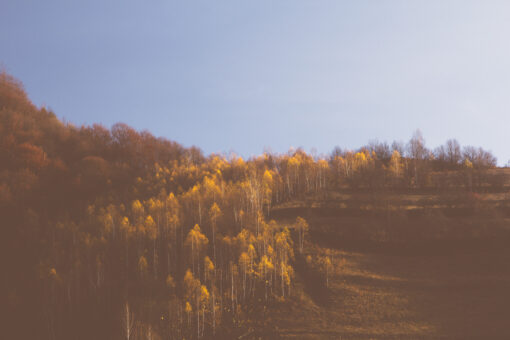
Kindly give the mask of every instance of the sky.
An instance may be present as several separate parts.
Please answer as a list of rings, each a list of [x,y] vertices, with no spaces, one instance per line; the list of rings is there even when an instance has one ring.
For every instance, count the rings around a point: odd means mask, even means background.
[[[275,152],[286,152],[292,146],[327,154],[336,146],[353,150],[375,139],[382,141],[408,141],[414,130],[420,129],[428,147],[433,148],[455,137],[463,145],[481,146],[493,152],[502,166],[510,160],[508,133],[510,129],[510,1],[431,0],[373,1],[278,0],[186,1],[164,0],[1,0],[0,5],[0,67],[22,81],[35,105],[49,107],[58,117],[77,125],[99,123],[109,127],[118,121],[189,146],[196,145],[207,153],[233,151],[245,157],[260,154],[267,148]]]

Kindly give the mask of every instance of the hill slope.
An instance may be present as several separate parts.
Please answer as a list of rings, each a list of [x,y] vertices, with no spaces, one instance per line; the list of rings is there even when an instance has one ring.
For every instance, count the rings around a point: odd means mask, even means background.
[[[506,307],[510,302],[510,295],[507,291],[510,281],[510,268],[506,265],[510,259],[508,222],[505,216],[509,202],[503,197],[497,199],[494,194],[481,195],[486,208],[470,212],[468,216],[439,207],[432,208],[433,212],[416,215],[415,211],[431,205],[416,204],[418,196],[422,202],[434,199],[431,195],[399,195],[401,202],[413,203],[402,207],[409,216],[399,217],[400,229],[406,227],[416,232],[416,228],[430,230],[413,235],[406,241],[399,232],[399,240],[390,241],[376,230],[387,220],[381,222],[364,209],[362,213],[343,207],[348,197],[339,195],[336,200],[331,198],[326,201],[310,198],[306,201],[290,202],[274,209],[273,214],[280,221],[290,221],[297,215],[306,216],[310,226],[310,236],[299,264],[296,268],[301,293],[292,308],[283,308],[272,316],[274,329],[266,334],[274,337],[304,339],[330,339],[471,338],[507,338],[510,334],[506,325],[510,314]],[[327,288],[325,282],[324,257],[329,257],[331,262]],[[369,227],[364,233],[353,233],[351,229]],[[441,223],[443,234],[436,234],[437,223]],[[506,179],[509,171],[500,170]]]
[[[369,144],[355,151],[334,150],[330,155],[316,158],[299,149],[282,155],[268,153],[246,160],[236,156],[204,155],[196,148],[188,148],[119,123],[110,128],[98,125],[77,127],[60,121],[51,111],[33,106],[19,82],[3,72],[0,76],[0,244],[3,275],[0,283],[2,314],[6,316],[4,334],[13,339],[172,339],[312,337],[383,338],[449,336],[453,337],[507,335],[504,325],[508,274],[506,270],[508,236],[508,170],[495,168],[495,158],[482,148],[462,147],[453,139],[435,150],[428,150],[419,132],[406,145]]]

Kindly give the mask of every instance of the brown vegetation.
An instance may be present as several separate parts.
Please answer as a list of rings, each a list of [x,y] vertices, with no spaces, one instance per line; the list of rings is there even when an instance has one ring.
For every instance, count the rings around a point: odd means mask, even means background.
[[[349,276],[351,253],[342,254],[337,248],[352,251],[386,251],[400,248],[404,253],[439,242],[473,242],[508,238],[505,226],[506,200],[490,198],[504,196],[506,175],[495,169],[495,158],[482,148],[461,148],[454,139],[432,152],[426,148],[422,136],[417,132],[406,147],[374,142],[353,152],[336,149],[329,157],[317,158],[299,150],[280,155],[266,153],[246,161],[239,157],[205,156],[196,148],[187,148],[118,123],[109,130],[99,125],[77,127],[60,122],[51,111],[32,105],[19,82],[5,73],[0,75],[0,214],[2,218],[3,304],[8,309],[6,334],[16,334],[15,338],[37,339],[168,339],[254,336],[253,329],[268,331],[271,336],[284,335],[269,320],[279,311],[298,303],[307,308],[306,296],[347,309],[352,307],[340,292],[358,292],[359,288],[339,281]],[[354,330],[341,330],[347,334],[378,334],[362,322]],[[385,317],[388,323],[402,316],[390,307]],[[371,313],[356,307],[351,313],[362,318]],[[390,274],[362,274],[370,281]],[[417,323],[405,326],[420,330],[429,326]],[[337,315],[342,320],[350,320],[346,310]],[[393,302],[380,298],[376,308]],[[470,223],[458,216],[469,216]]]

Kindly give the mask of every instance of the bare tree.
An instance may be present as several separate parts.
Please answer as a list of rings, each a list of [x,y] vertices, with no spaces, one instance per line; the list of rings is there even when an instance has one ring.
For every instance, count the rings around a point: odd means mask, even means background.
[[[126,340],[130,340],[133,334],[135,321],[134,314],[130,309],[129,304],[126,300],[123,310],[122,315],[122,323],[124,336]]]

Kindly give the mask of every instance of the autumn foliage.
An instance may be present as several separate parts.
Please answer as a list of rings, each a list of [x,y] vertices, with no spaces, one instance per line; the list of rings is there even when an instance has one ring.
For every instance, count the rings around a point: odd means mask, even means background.
[[[2,217],[3,287],[6,296],[2,302],[9,310],[8,325],[24,338],[53,339],[137,339],[142,338],[197,339],[229,334],[234,330],[260,321],[267,306],[292,296],[295,277],[293,263],[296,253],[304,252],[309,229],[307,221],[300,217],[294,223],[280,224],[270,219],[273,206],[311,194],[326,195],[333,190],[441,190],[449,186],[475,192],[495,186],[486,170],[495,166],[495,158],[486,150],[468,147],[462,152],[455,140],[433,151],[426,149],[421,135],[415,135],[407,148],[397,143],[391,147],[383,143],[372,143],[355,151],[335,150],[330,156],[316,157],[299,150],[280,155],[267,153],[247,160],[237,156],[205,155],[195,147],[188,148],[119,123],[108,129],[100,125],[78,127],[61,121],[50,110],[35,107],[27,97],[20,83],[3,72],[0,76],[0,213]],[[328,274],[331,266],[326,256],[320,263]],[[28,318],[32,327],[24,327]]]

